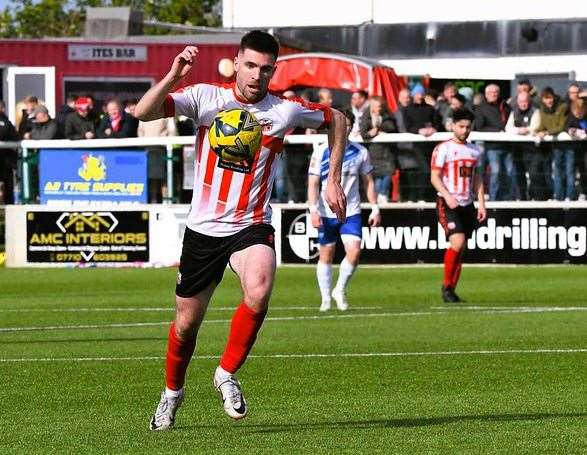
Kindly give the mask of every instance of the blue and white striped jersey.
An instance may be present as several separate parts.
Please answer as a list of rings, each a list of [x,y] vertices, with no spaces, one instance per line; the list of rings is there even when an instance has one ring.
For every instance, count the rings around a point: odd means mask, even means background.
[[[342,168],[342,186],[347,199],[347,205],[346,216],[348,217],[360,213],[360,205],[359,176],[371,173],[373,169],[368,151],[365,147],[358,143],[348,142],[345,150]],[[309,175],[319,176],[321,180],[321,190],[318,205],[318,210],[321,217],[333,218],[337,217],[330,209],[326,203],[324,198],[329,167],[330,150],[326,144],[317,148],[311,156],[309,168]]]

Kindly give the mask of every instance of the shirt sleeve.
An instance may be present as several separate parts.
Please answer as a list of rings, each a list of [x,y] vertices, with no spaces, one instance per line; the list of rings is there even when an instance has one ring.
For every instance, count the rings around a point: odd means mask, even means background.
[[[370,156],[367,149],[363,147],[361,151],[361,162],[360,166],[359,171],[361,175],[366,175],[370,174],[373,170],[373,166],[370,159]]]
[[[445,147],[442,146],[442,144],[438,144],[435,148],[432,154],[431,163],[431,170],[440,170],[444,167],[446,160],[446,156]]]
[[[174,117],[183,115],[184,116],[197,120],[199,109],[199,85],[196,85],[187,87],[167,95],[164,101],[164,113],[165,117]]]
[[[313,152],[311,156],[310,161],[308,172],[309,175],[320,176],[321,174],[321,166],[322,156],[324,155],[325,149],[324,147],[320,147]]]
[[[290,108],[292,112],[293,127],[320,129],[326,128],[332,122],[332,111],[328,106],[317,103],[307,102],[301,98],[295,97],[287,100],[290,104]]]

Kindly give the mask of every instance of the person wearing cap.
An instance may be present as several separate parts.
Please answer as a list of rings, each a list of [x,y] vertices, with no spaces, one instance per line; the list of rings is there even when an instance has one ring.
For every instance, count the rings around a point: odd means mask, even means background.
[[[52,120],[45,105],[39,105],[33,110],[34,118],[33,125],[31,131],[24,134],[24,139],[43,140],[48,140],[55,139],[57,135],[57,124],[53,118]]]
[[[75,112],[69,114],[66,119],[65,126],[65,135],[66,139],[91,139],[95,138],[95,128],[94,123],[89,116],[91,105],[92,104],[90,99],[86,97],[77,97],[75,104]]]

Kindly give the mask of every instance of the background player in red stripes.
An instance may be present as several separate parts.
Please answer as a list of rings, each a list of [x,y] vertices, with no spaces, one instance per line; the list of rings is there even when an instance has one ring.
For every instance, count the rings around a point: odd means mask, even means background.
[[[221,396],[225,412],[235,420],[245,417],[248,409],[236,373],[244,363],[255,341],[266,314],[275,274],[274,231],[270,224],[271,214],[269,199],[285,133],[297,127],[312,128],[327,128],[331,157],[331,165],[326,194],[327,203],[340,220],[344,222],[346,200],[341,184],[341,165],[346,142],[346,123],[343,114],[326,106],[306,102],[298,98],[286,99],[268,91],[269,82],[274,72],[279,47],[272,35],[259,31],[251,31],[244,36],[234,62],[236,81],[230,85],[198,84],[170,94],[172,88],[195,66],[198,49],[189,45],[175,58],[168,74],[145,94],[136,107],[135,114],[144,121],[175,115],[185,115],[194,119],[198,128],[196,150],[194,190],[184,238],[176,289],[176,315],[169,332],[166,360],[165,388],[150,424],[151,430],[166,430],[173,426],[176,412],[183,400],[186,371],[195,348],[197,334],[212,295],[228,264],[239,277],[243,293],[241,301],[233,317],[226,346],[212,382]],[[252,158],[229,166],[210,149],[206,133],[218,111],[243,107],[254,114],[264,128],[262,145]]]
[[[437,203],[437,212],[439,221],[445,232],[450,244],[444,256],[444,278],[441,290],[442,299],[448,303],[456,303],[462,301],[455,292],[460,276],[463,258],[466,248],[468,239],[478,224],[486,220],[485,196],[480,168],[482,164],[480,149],[476,145],[466,142],[475,116],[467,109],[454,112],[452,129],[454,134],[452,139],[437,145],[433,153],[431,163],[431,183],[438,192]],[[475,194],[479,205],[476,210],[473,202]]]

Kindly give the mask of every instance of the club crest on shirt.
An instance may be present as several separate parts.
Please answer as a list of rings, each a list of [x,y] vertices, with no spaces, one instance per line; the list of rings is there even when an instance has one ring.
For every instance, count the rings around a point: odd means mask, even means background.
[[[262,131],[265,133],[269,132],[273,127],[273,122],[271,119],[265,118],[259,118],[257,119],[258,123],[262,126]]]

